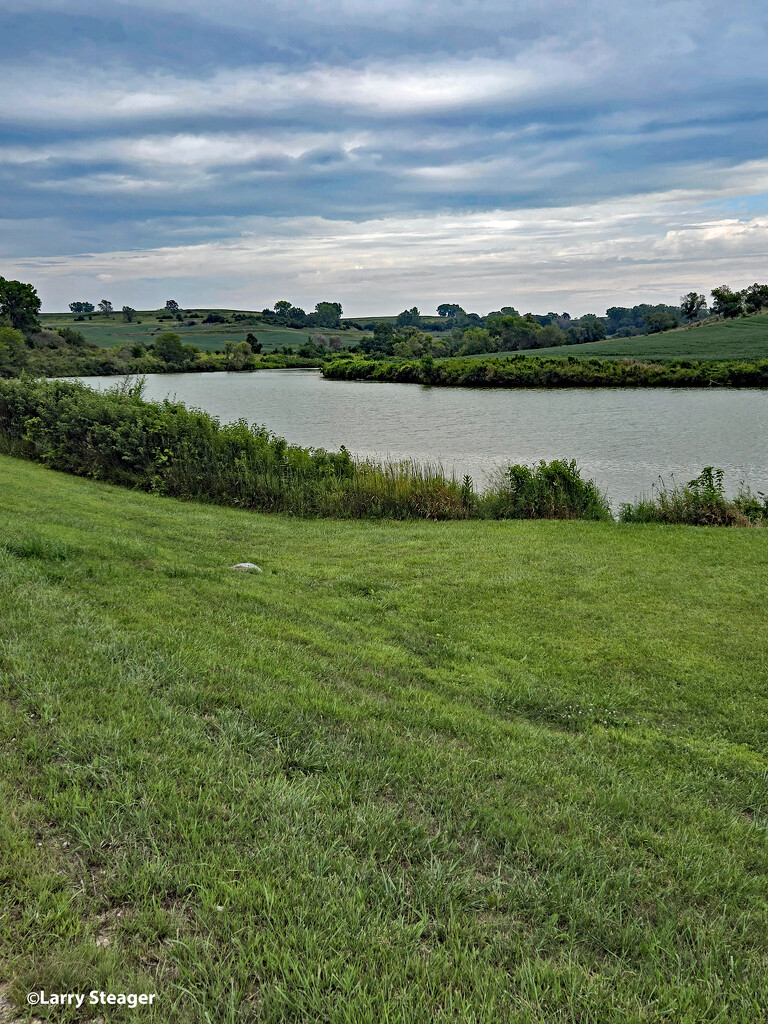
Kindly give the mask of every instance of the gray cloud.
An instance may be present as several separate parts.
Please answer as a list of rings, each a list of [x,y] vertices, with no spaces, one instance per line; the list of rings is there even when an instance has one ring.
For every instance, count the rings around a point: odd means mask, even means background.
[[[705,264],[720,275],[729,259],[737,277],[761,259],[766,201],[765,10],[752,0],[724,6],[711,0],[653,0],[641,8],[624,0],[529,2],[428,2],[424,0],[293,0],[259,5],[223,0],[214,9],[200,0],[159,0],[150,6],[62,0],[0,1],[0,27],[19,43],[3,69],[5,89],[0,118],[0,248],[5,264],[38,269],[47,303],[65,300],[54,276],[84,284],[105,273],[149,296],[157,281],[182,279],[212,302],[242,294],[240,254],[247,252],[266,291],[275,273],[360,294],[374,288],[400,306],[465,287],[469,298],[498,305],[505,273],[533,304],[582,286],[591,302],[629,288],[628,266],[640,290],[659,288],[659,266],[682,277]],[[239,237],[257,222],[269,254]],[[572,220],[572,211],[600,210],[598,231],[585,213]],[[362,245],[367,257],[359,266],[351,258]],[[495,225],[505,225],[501,249]],[[442,234],[452,224],[457,238]]]

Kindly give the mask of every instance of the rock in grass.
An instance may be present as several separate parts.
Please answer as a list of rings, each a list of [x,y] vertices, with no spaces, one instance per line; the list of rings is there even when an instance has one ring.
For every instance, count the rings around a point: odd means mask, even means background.
[[[238,570],[247,572],[251,571],[264,572],[261,568],[253,563],[247,562],[243,562],[232,566],[232,568]]]

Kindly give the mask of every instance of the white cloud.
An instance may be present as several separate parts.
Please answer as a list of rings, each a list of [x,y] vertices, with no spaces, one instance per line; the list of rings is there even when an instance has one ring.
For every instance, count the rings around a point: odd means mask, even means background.
[[[251,308],[270,303],[289,286],[291,300],[309,307],[325,295],[341,299],[349,316],[389,312],[407,296],[426,310],[447,299],[483,311],[509,302],[527,309],[568,308],[572,314],[651,299],[673,301],[684,291],[708,289],[726,279],[737,286],[758,278],[768,251],[768,217],[711,219],[699,208],[697,221],[692,219],[697,194],[678,191],[561,208],[386,218],[357,223],[316,218],[250,219],[240,237],[200,244],[142,250],[18,260],[5,271],[37,283],[49,309],[62,304],[76,291],[88,294],[89,283],[108,275],[132,305],[153,304],[172,281],[182,282],[185,304],[221,303]]]
[[[311,66],[302,71],[272,67],[222,69],[207,77],[183,77],[165,72],[142,74],[127,68],[82,69],[64,61],[48,61],[43,67],[11,66],[6,73],[4,119],[10,123],[105,124],[180,116],[233,115],[262,117],[302,108],[332,108],[384,116],[413,116],[502,103],[509,107],[587,82],[606,58],[594,45],[573,54],[534,48],[512,59],[460,58],[404,59],[397,63],[373,61],[359,67]]]

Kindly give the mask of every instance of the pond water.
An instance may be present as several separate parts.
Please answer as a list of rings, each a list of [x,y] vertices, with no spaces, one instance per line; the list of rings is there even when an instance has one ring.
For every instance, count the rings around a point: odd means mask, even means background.
[[[325,380],[316,370],[272,370],[253,373],[210,373],[147,375],[145,397],[151,401],[170,397],[214,414],[224,422],[244,418],[300,445],[337,449],[343,444],[355,456],[439,462],[447,473],[469,474],[481,488],[495,469],[510,463],[532,463],[541,459],[576,459],[584,474],[595,480],[615,505],[648,492],[658,480],[687,482],[709,464],[725,469],[727,491],[734,491],[741,482],[755,490],[768,490],[768,391],[749,389],[506,389],[432,388],[414,385]],[[98,390],[114,386],[121,377],[82,378]]]

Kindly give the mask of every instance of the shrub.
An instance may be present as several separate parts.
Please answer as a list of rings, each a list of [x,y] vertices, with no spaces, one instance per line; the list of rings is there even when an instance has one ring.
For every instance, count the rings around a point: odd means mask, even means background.
[[[675,484],[668,486],[661,480],[649,499],[644,497],[633,503],[623,503],[620,509],[621,522],[648,522],[673,524],[730,526],[734,525],[743,526],[764,521],[768,507],[749,492],[742,492],[733,499],[728,499],[724,492],[724,470],[711,467],[705,467],[699,476],[682,486]]]
[[[556,460],[549,463],[542,461],[533,467],[518,465],[510,466],[496,477],[490,490],[482,497],[482,509],[488,517],[498,519],[526,519],[535,518],[609,520],[613,518],[607,501],[593,482],[583,480],[575,461]]]

